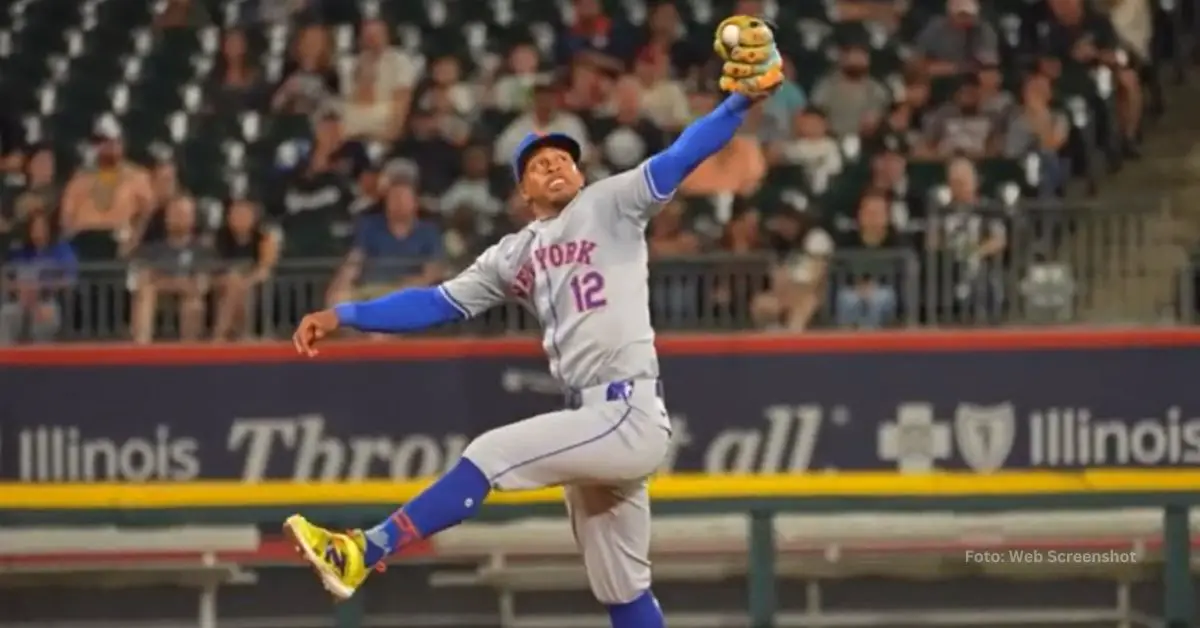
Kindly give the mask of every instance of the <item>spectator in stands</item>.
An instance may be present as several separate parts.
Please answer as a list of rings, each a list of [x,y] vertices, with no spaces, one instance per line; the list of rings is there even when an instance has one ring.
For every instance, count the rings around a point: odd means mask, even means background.
[[[1057,85],[1062,76],[1063,70],[1063,62],[1049,50],[1039,50],[1034,60],[1034,65],[1033,72],[1047,77],[1053,85]]]
[[[444,213],[464,208],[485,218],[497,217],[503,210],[501,201],[493,195],[490,177],[491,172],[489,151],[484,145],[476,144],[465,149],[462,153],[461,174],[441,197],[438,206],[440,211]]]
[[[901,101],[908,106],[910,114],[910,125],[914,128],[922,128],[925,116],[928,112],[932,101],[932,80],[926,73],[919,71],[907,71],[905,75]]]
[[[768,141],[773,138],[788,137],[792,136],[792,123],[796,113],[805,108],[809,102],[803,89],[795,80],[796,72],[795,65],[789,57],[783,57],[783,67],[785,80],[761,107],[765,117],[759,136],[764,141]]]
[[[887,147],[871,157],[871,175],[867,188],[886,197],[888,202],[890,225],[904,232],[916,231],[924,228],[924,223],[918,219],[924,215],[928,199],[924,196],[925,191],[910,187],[907,175],[907,159],[904,152],[894,147]]]
[[[703,162],[684,181],[678,190],[685,196],[752,195],[759,187],[767,169],[766,157],[757,138],[744,134],[738,134],[723,149]],[[698,96],[695,113],[701,115],[713,109],[718,101],[714,94],[709,93]]]
[[[468,120],[473,117],[479,106],[478,98],[479,86],[466,82],[463,78],[462,62],[455,55],[442,55],[430,64],[428,73],[429,83],[419,102],[419,106],[427,109],[435,107],[432,98],[439,97],[444,98],[449,104],[448,109],[461,119]]]
[[[485,247],[495,244],[505,235],[518,231],[523,228],[534,219],[532,211],[519,190],[514,189],[504,204],[506,210],[494,221],[490,234],[482,241]]]
[[[767,147],[767,162],[773,165],[783,164],[802,167],[807,177],[811,189],[825,189],[829,180],[840,173],[843,168],[843,160],[841,150],[837,142],[829,135],[829,127],[825,113],[819,109],[810,107],[796,114],[796,118],[792,126],[793,134],[791,138],[774,142]]]
[[[960,154],[975,158],[981,158],[997,154],[1002,140],[1000,122],[993,116],[989,115],[982,109],[981,94],[978,76],[973,73],[962,77],[953,99],[930,113],[923,121],[923,145],[918,147],[920,156],[929,158],[944,159]]]
[[[491,105],[500,111],[507,112],[518,112],[527,110],[532,104],[532,95],[536,84],[548,78],[541,70],[541,60],[537,47],[531,43],[521,42],[514,46],[508,53],[506,68],[491,87]]]
[[[839,22],[869,22],[885,24],[892,28],[896,26],[909,4],[906,0],[836,0],[833,15],[834,19]]]
[[[224,272],[218,279],[216,285],[218,297],[212,335],[214,341],[234,340],[245,335],[249,331],[247,316],[248,308],[253,307],[254,288],[269,277],[279,258],[279,233],[261,222],[259,208],[249,199],[235,199],[228,205],[223,223],[215,235],[215,253]]]
[[[57,334],[61,322],[60,297],[62,291],[74,283],[77,273],[77,259],[69,243],[58,238],[53,220],[46,213],[33,213],[22,224],[24,232],[2,267],[0,277],[0,344],[11,344],[27,336],[32,342],[49,342]]]
[[[669,71],[677,78],[683,80],[692,78],[697,68],[708,61],[707,49],[699,50],[685,36],[685,31],[675,2],[668,0],[659,0],[650,9],[647,17],[639,56],[652,52],[666,56]]]
[[[1000,214],[989,210],[979,192],[977,172],[972,162],[965,158],[955,158],[946,166],[950,201],[937,209],[929,218],[925,247],[932,255],[932,287],[937,300],[934,306],[941,316],[957,319],[963,322],[987,322],[998,313],[1004,299],[1002,269],[1003,254],[1007,246],[1007,228]]]
[[[678,131],[689,121],[690,109],[686,92],[680,82],[670,79],[670,61],[667,54],[654,48],[646,48],[638,57],[633,71],[640,85],[641,107],[649,120],[659,128],[668,131]]]
[[[329,299],[330,303],[373,298],[404,287],[432,285],[443,276],[444,250],[441,231],[432,223],[418,218],[417,191],[409,184],[392,184],[387,191],[383,214],[372,214],[361,216],[358,221],[353,249],[332,284]]]
[[[53,220],[57,220],[61,190],[56,181],[55,157],[53,152],[48,146],[36,146],[30,152],[23,184],[13,199],[10,217],[14,222],[23,222],[35,214],[43,214]],[[0,216],[0,222],[4,221]]]
[[[447,113],[440,115],[437,111],[416,109],[411,116],[410,130],[394,152],[403,157],[415,167],[419,160],[420,187],[425,193],[437,194],[444,193],[454,181],[461,159],[461,144],[467,139],[462,135],[463,126],[457,122],[458,118]]]
[[[204,322],[206,294],[215,256],[210,243],[198,233],[195,202],[188,196],[177,196],[167,206],[165,215],[166,235],[162,241],[144,243],[135,253],[136,277],[131,325],[134,341],[140,344],[149,344],[155,335],[155,320],[161,296],[175,296],[179,302],[179,331],[181,339],[191,341],[199,339]]]
[[[470,117],[461,110],[460,105],[456,103],[453,86],[434,86],[428,93],[428,110],[435,118],[437,127],[443,137],[447,139],[451,144],[460,149],[469,142],[472,127]]]
[[[236,113],[256,106],[261,96],[260,73],[254,61],[250,58],[245,31],[237,28],[232,28],[225,31],[222,38],[221,51],[210,75],[208,95],[209,101],[216,112]]]
[[[698,236],[685,222],[686,207],[682,201],[672,200],[663,206],[662,210],[651,220],[647,238],[650,257],[654,259],[661,259],[700,254],[703,245]]]
[[[1117,92],[1117,119],[1125,144],[1125,151],[1130,157],[1138,154],[1136,140],[1140,128],[1144,99],[1137,67],[1119,58],[1117,53],[1120,45],[1112,23],[1108,18],[1085,7],[1082,0],[1049,0],[1050,14],[1042,45],[1062,62],[1087,69],[1104,64],[1115,74]]]
[[[557,57],[560,65],[581,57],[614,73],[623,71],[626,65],[625,60],[631,56],[633,41],[633,35],[625,23],[605,14],[601,0],[573,0],[573,20],[558,37],[559,49]]]
[[[756,295],[768,285],[764,279],[767,269],[763,266],[760,256],[763,251],[760,214],[759,210],[740,200],[734,204],[730,218],[725,222],[717,245],[719,251],[727,257],[715,270],[712,283],[708,288],[708,307],[711,318],[724,321],[742,321],[749,320]]]
[[[766,9],[763,0],[736,0],[731,14],[736,15],[766,15]]]
[[[131,237],[122,242],[122,256],[126,255],[145,242],[157,242],[163,240],[166,236],[165,214],[167,205],[175,198],[186,193],[178,179],[178,168],[172,156],[162,155],[154,164],[149,174],[150,180],[150,195],[146,200],[142,210],[138,212]]]
[[[369,158],[356,178],[354,193],[354,199],[348,207],[348,212],[354,216],[367,211],[373,211],[379,208],[383,195],[384,182],[382,172],[385,163],[382,157]]]
[[[559,96],[559,106],[564,110],[575,114],[585,120],[597,109],[602,107],[607,103],[615,77],[618,73],[608,72],[590,58],[582,57],[571,64],[567,75],[565,88]]]
[[[331,145],[338,144],[332,155],[333,169],[344,178],[352,187],[356,187],[363,173],[370,169],[374,159],[371,154],[371,149],[368,143],[347,137],[344,131],[344,124],[339,128],[338,122],[342,119],[336,108],[332,108],[318,115],[318,126],[322,122],[329,123],[324,126],[324,133],[330,137],[326,141]]]
[[[788,208],[779,212],[766,222],[770,241],[776,260],[771,272],[769,288],[755,297],[752,306],[752,316],[757,326],[800,331],[807,329],[822,303],[826,285],[829,259],[833,253],[833,240],[826,231],[819,226],[817,218],[810,213]]]
[[[1066,114],[1053,108],[1051,103],[1053,96],[1049,78],[1039,74],[1030,74],[1024,80],[1020,107],[1013,111],[1008,121],[1004,139],[1004,156],[1015,159],[1023,157],[1031,152],[1039,155],[1040,179],[1047,192],[1056,192],[1062,189],[1070,173],[1070,168],[1060,153],[1069,138],[1070,122]]]
[[[903,266],[892,258],[878,257],[883,253],[908,250],[909,244],[891,224],[888,195],[880,191],[870,191],[860,200],[856,215],[856,228],[843,234],[837,244],[838,251],[846,251],[850,283],[837,288],[837,322],[839,327],[879,328],[892,322],[897,312],[897,284],[902,278]]]
[[[979,17],[979,0],[946,0],[946,15],[934,18],[918,35],[916,45],[920,65],[929,75],[944,76],[973,72],[979,63],[990,62],[999,59],[999,38],[993,27]]]
[[[620,172],[634,167],[666,146],[666,138],[662,130],[643,114],[643,94],[638,80],[631,76],[618,81],[613,91],[610,115],[599,115],[594,121],[589,135],[596,143],[596,156],[606,170],[610,172]]]
[[[839,52],[837,69],[820,79],[813,90],[812,102],[827,112],[830,129],[835,136],[868,135],[874,132],[892,99],[889,90],[870,75],[870,54],[865,46],[856,42],[843,44]]]
[[[1154,32],[1154,12],[1149,0],[1104,0],[1098,3],[1107,6],[1108,16],[1115,32],[1121,49],[1131,56],[1128,64],[1134,68],[1144,68],[1147,64],[1152,63],[1151,48]]]
[[[693,261],[684,261],[678,266],[667,265],[671,260],[696,256],[702,252],[701,240],[685,221],[686,207],[682,201],[672,200],[663,206],[662,210],[652,218],[648,229],[647,240],[650,259],[654,261],[651,284],[652,288],[651,299],[652,311],[661,321],[664,316],[668,322],[696,320],[702,297],[702,286],[695,276],[697,269]]]
[[[439,200],[437,207],[445,224],[453,225],[445,233],[445,248],[450,258],[457,258],[480,249],[483,243],[489,240],[494,228],[494,223],[504,211],[503,203],[493,194],[490,178],[490,156],[486,147],[481,145],[473,145],[463,151],[462,158],[461,174]]]
[[[205,5],[201,0],[167,0],[163,6],[162,11],[156,15],[154,22],[155,26],[160,29],[191,28],[205,26],[211,23],[211,18]]]
[[[392,141],[399,137],[406,126],[419,73],[415,62],[405,54],[390,45],[387,24],[375,18],[363,22],[360,31],[360,51],[355,60],[353,78],[344,88],[346,131],[351,138],[360,136],[382,141]]]
[[[366,169],[359,186],[359,196],[355,203],[357,207],[352,206],[351,213],[355,215],[368,212],[382,213],[382,204],[387,190],[392,184],[401,183],[418,186],[420,182],[420,171],[416,163],[406,158],[400,157],[394,157]],[[368,190],[372,192],[368,195],[364,190]],[[432,206],[437,207],[435,202]]]
[[[905,102],[897,102],[891,106],[874,134],[867,139],[866,146],[868,153],[883,150],[890,150],[908,153],[913,147],[918,146],[922,143],[920,131],[913,123],[914,113],[913,107]]]
[[[580,117],[574,114],[560,109],[558,105],[559,91],[554,83],[549,81],[539,81],[535,86],[532,106],[530,111],[516,118],[500,135],[495,142],[493,160],[495,164],[508,165],[516,148],[522,139],[531,132],[538,131],[549,133],[563,133],[579,141],[584,152],[584,159],[588,160],[587,129]]]
[[[981,65],[978,71],[978,81],[980,88],[980,107],[983,112],[994,117],[1002,126],[1016,105],[1016,100],[1013,95],[1004,89],[1004,78],[1000,65],[995,62],[988,62]]]
[[[88,233],[86,238],[97,250],[94,256],[90,251],[78,251],[82,257],[111,257],[116,254],[116,241],[127,238],[136,216],[147,205],[152,194],[149,177],[143,168],[126,159],[120,130],[110,118],[100,124],[95,136],[93,166],[81,168],[73,175],[64,191],[61,224],[64,235],[77,239]]]
[[[272,213],[281,225],[284,234],[285,254],[290,257],[337,257],[345,252],[340,238],[350,229],[349,206],[353,199],[353,191],[347,176],[337,169],[337,156],[343,145],[344,138],[339,117],[334,111],[327,111],[318,118],[312,148],[286,173],[281,196],[274,205]]]
[[[948,208],[966,212],[979,210],[987,203],[980,190],[978,172],[972,160],[965,157],[957,157],[947,162],[946,169],[946,184],[948,196],[940,208],[944,210]]]
[[[313,24],[303,28],[296,36],[291,55],[283,69],[284,81],[275,89],[271,104],[274,111],[308,115],[326,106],[340,91],[341,81],[333,62],[333,54],[330,34],[323,25]]]
[[[1151,70],[1155,61],[1151,50],[1155,25],[1154,11],[1149,0],[1107,0],[1109,18],[1115,32],[1119,48],[1128,56],[1124,68],[1118,66],[1118,96],[1123,115],[1130,117],[1127,123],[1140,131],[1144,105],[1143,85],[1134,77],[1142,77],[1148,84],[1154,75]]]

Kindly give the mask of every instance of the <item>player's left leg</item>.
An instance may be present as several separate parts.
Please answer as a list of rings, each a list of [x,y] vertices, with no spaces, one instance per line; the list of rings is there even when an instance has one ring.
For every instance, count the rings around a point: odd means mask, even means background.
[[[384,521],[373,528],[342,533],[316,526],[297,514],[288,518],[283,528],[317,573],[327,589],[338,598],[347,599],[388,555],[473,517],[491,490],[525,490],[597,479],[619,484],[641,479],[653,472],[667,450],[670,436],[657,382],[638,386],[636,382],[620,382],[594,389],[583,407],[544,414],[494,429],[476,438],[465,450],[462,458],[443,476]]]
[[[651,567],[649,559],[651,522],[649,494],[644,480],[614,487],[596,486],[569,486],[566,490],[567,508],[576,542],[583,556],[586,571],[593,594],[607,608],[612,628],[664,628],[665,622],[661,609],[651,590]]]

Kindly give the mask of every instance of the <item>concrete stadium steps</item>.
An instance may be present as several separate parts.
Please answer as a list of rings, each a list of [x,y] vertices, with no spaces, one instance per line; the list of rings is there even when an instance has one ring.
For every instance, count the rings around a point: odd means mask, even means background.
[[[1200,82],[1193,78],[1190,83],[1166,86],[1167,112],[1148,132],[1142,160],[1128,163],[1117,175],[1105,180],[1100,190],[1098,203],[1117,212],[1145,211],[1130,218],[1105,217],[1099,208],[1095,220],[1082,219],[1058,252],[1058,259],[1079,262],[1074,265],[1080,282],[1079,306],[1080,320],[1091,323],[1145,323],[1168,322],[1176,319],[1180,273],[1186,268],[1192,252],[1200,242],[1200,116],[1195,115],[1193,103],[1200,101]]]

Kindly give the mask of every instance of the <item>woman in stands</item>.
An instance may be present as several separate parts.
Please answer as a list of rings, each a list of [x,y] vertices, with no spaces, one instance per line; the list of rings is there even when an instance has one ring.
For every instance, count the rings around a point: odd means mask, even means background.
[[[216,252],[226,270],[217,282],[218,296],[217,308],[212,337],[214,342],[238,339],[250,331],[246,315],[252,306],[253,288],[268,278],[279,257],[279,233],[261,222],[259,208],[248,199],[238,199],[229,204],[223,224],[216,233],[215,242]]]
[[[10,344],[26,336],[33,342],[51,342],[58,331],[61,321],[60,292],[74,283],[77,270],[76,256],[70,245],[58,239],[52,219],[46,213],[33,213],[25,224],[24,236],[6,262],[0,284],[0,345]]]
[[[304,28],[296,38],[291,57],[283,69],[284,80],[275,92],[272,102],[272,110],[296,114],[309,114],[326,104],[340,92],[340,79],[333,62],[331,37],[325,26],[311,25]]]
[[[254,107],[260,96],[260,74],[256,65],[249,55],[249,48],[245,32],[239,29],[234,28],[226,31],[222,37],[221,51],[210,77],[210,88],[209,93],[214,110],[221,113],[235,113]]]

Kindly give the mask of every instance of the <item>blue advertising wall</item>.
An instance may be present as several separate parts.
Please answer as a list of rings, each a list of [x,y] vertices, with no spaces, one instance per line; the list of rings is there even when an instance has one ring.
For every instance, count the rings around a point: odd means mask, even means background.
[[[706,351],[705,346],[665,342],[661,364],[668,406],[675,426],[675,443],[663,471],[699,471],[712,474],[871,470],[917,473],[937,468],[989,473],[997,470],[1196,466],[1200,461],[1200,357],[1189,335],[1145,340],[1082,342],[1075,336],[1032,342],[1030,334],[1014,334],[1007,344],[963,334],[960,342],[924,346],[919,335],[883,348],[870,344],[791,340],[793,351],[757,340],[747,346]],[[535,352],[479,347],[441,356],[426,352],[414,358],[401,342],[394,348],[364,352],[348,346],[329,360],[302,361],[277,350],[181,353],[118,353],[97,349],[3,355],[0,383],[0,472],[4,479],[37,482],[240,480],[314,480],[405,479],[436,474],[452,462],[473,436],[491,428],[560,406],[561,396]]]

